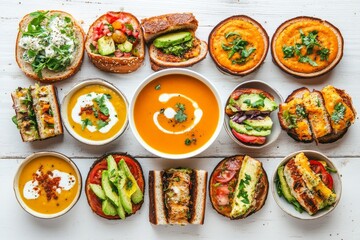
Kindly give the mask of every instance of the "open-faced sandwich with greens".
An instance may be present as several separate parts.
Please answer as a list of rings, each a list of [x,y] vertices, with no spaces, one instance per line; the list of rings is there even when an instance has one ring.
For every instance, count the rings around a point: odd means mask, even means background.
[[[52,81],[59,81],[70,77],[79,70],[82,62],[84,49],[84,34],[82,29],[71,15],[65,12],[59,11],[38,11],[25,15],[19,24],[19,30],[16,42],[16,60],[20,68],[27,76],[36,80],[47,82]]]
[[[335,86],[328,85],[320,91],[314,90],[311,93],[309,89],[304,87],[294,90],[287,98],[284,103],[280,104],[279,109],[278,116],[281,127],[295,140],[303,142],[311,142],[314,140],[318,143],[329,143],[334,142],[343,137],[350,126],[354,123],[356,116],[356,112],[353,106],[351,98],[345,91],[334,87]]]
[[[129,73],[138,69],[144,61],[145,49],[142,30],[139,22],[135,16],[126,12],[109,12],[99,17],[90,27],[86,39],[85,48],[90,59],[95,66],[101,70],[109,72],[120,73]]]
[[[144,31],[144,37],[146,42],[149,46],[149,53],[152,70],[157,71],[165,68],[178,67],[186,67],[191,66],[204,59],[206,56],[208,50],[207,43],[199,39],[195,36],[195,32],[198,26],[198,21],[192,13],[174,13],[172,14],[168,14],[142,19],[141,23]]]
[[[338,198],[335,192],[335,184],[331,173],[336,173],[336,170],[329,165],[327,161],[308,157],[306,153],[302,152],[295,154],[277,168],[277,174],[275,177],[276,191],[279,197],[283,197],[286,201],[294,206],[295,210],[301,213],[305,210],[308,214],[313,215],[321,210],[334,205]]]
[[[102,217],[108,219],[124,219],[129,216],[134,214],[141,208],[144,198],[145,182],[141,166],[138,161],[133,158],[129,155],[122,153],[110,153],[99,158],[91,167],[86,180],[85,191],[88,202],[93,212]]]
[[[210,177],[209,188],[210,200],[214,209],[220,214],[231,219],[239,219],[244,218],[260,210],[265,203],[267,197],[269,185],[266,173],[262,166],[261,162],[246,155],[239,155],[235,156],[229,157],[221,161],[215,168]]]

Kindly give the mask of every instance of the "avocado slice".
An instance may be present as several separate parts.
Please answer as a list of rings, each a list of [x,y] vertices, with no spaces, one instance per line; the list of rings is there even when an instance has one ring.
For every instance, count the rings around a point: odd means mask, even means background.
[[[117,164],[115,160],[112,155],[109,155],[106,160],[107,160],[108,170],[107,169],[108,173],[110,182],[116,187],[116,186],[118,179],[118,169]]]
[[[132,51],[133,45],[132,43],[126,40],[124,43],[118,45],[119,50],[123,52],[126,52],[127,53]]]
[[[104,170],[103,172],[102,170],[102,182],[101,180],[102,187],[106,196],[112,203],[113,204],[117,207],[119,206],[119,196],[113,191],[110,180],[109,179],[109,175],[108,170]]]
[[[112,54],[115,52],[115,44],[112,38],[113,37],[108,36],[104,36],[99,39],[98,40],[98,50],[99,54],[103,55],[104,56]]]
[[[251,119],[247,119],[243,121],[244,124],[252,127],[256,129],[269,130],[271,130],[273,123],[272,119],[268,116],[267,116],[263,119],[259,120]]]
[[[127,165],[123,158],[121,159],[119,163],[119,168],[123,170],[126,176],[131,182],[131,188],[129,189],[127,189],[128,195],[132,196],[131,197],[131,200],[136,204],[142,201],[143,199],[143,194],[140,188],[137,183],[137,182]],[[130,186],[130,183],[129,184]]]
[[[192,36],[190,32],[183,31],[181,32],[175,32],[166,34],[159,37],[155,39],[153,43],[156,48],[165,48],[171,46],[179,45],[180,44],[188,41],[192,39]]]
[[[239,97],[240,98],[236,100],[232,98],[229,99],[229,105],[232,106],[237,106],[243,111],[257,110],[264,111],[273,111],[277,109],[278,108],[278,104],[274,101],[273,101],[266,97],[261,94],[243,94]]]
[[[122,205],[120,197],[119,199],[119,206],[116,208],[117,212],[117,213],[121,219],[125,219],[126,216],[125,215],[124,207]]]
[[[114,205],[107,199],[102,202],[102,210],[105,215],[114,216],[116,216],[117,215],[117,211]]]
[[[271,130],[264,130],[260,128],[254,128],[250,126],[243,124],[239,124],[235,122],[232,120],[230,120],[229,123],[230,127],[239,133],[248,135],[253,136],[267,136],[271,134]]]
[[[98,198],[102,200],[106,200],[106,196],[104,191],[100,185],[96,184],[89,184],[90,189],[91,189]]]
[[[123,170],[121,168],[119,171],[119,179],[118,190],[120,201],[119,203],[121,204],[126,213],[131,214],[132,212],[132,208],[131,195],[128,195],[128,189],[132,187],[132,183],[126,176]]]

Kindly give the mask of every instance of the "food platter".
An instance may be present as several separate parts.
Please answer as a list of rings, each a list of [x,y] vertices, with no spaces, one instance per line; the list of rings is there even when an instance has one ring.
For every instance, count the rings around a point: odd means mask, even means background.
[[[110,143],[100,146],[90,146],[76,140],[66,130],[62,136],[32,143],[23,143],[16,128],[10,120],[14,113],[10,93],[19,86],[26,87],[35,83],[26,77],[17,66],[14,56],[14,45],[19,21],[25,14],[41,9],[57,9],[68,12],[75,18],[80,21],[85,33],[95,20],[108,11],[125,11],[134,14],[139,20],[158,15],[177,12],[192,12],[199,23],[195,36],[202,40],[207,40],[210,32],[222,20],[235,15],[247,15],[259,22],[267,32],[270,39],[278,26],[287,20],[301,15],[312,16],[327,20],[336,26],[343,33],[345,45],[344,57],[332,71],[318,78],[306,79],[297,79],[281,71],[273,62],[270,50],[262,65],[254,72],[244,77],[223,74],[219,71],[209,55],[203,60],[188,69],[204,76],[215,86],[224,105],[232,90],[238,85],[255,78],[268,83],[282,96],[288,96],[292,90],[304,86],[310,89],[321,89],[327,85],[332,85],[345,90],[352,98],[356,109],[359,105],[357,96],[360,91],[358,84],[354,80],[358,74],[359,46],[351,40],[359,38],[359,32],[352,29],[353,25],[360,22],[358,14],[354,14],[356,1],[347,1],[343,3],[333,3],[335,8],[343,10],[337,12],[323,7],[326,1],[315,2],[306,0],[296,9],[286,5],[281,1],[275,1],[270,5],[260,0],[248,2],[240,1],[191,1],[168,3],[158,0],[151,4],[147,1],[140,0],[135,2],[122,2],[120,6],[112,1],[105,2],[61,1],[53,3],[40,3],[36,1],[17,2],[9,1],[4,2],[3,20],[3,30],[7,33],[0,48],[4,54],[0,65],[3,72],[0,77],[4,84],[0,90],[4,99],[1,104],[3,136],[0,140],[1,151],[0,168],[0,177],[4,192],[0,209],[5,215],[0,221],[0,228],[5,230],[5,237],[18,240],[22,236],[28,239],[42,238],[48,235],[57,240],[69,237],[68,233],[72,231],[72,238],[85,239],[113,238],[121,232],[125,239],[151,238],[156,239],[177,239],[181,237],[195,239],[217,239],[225,235],[230,238],[242,237],[255,238],[267,237],[285,239],[295,236],[301,236],[305,239],[333,237],[350,239],[360,234],[356,224],[360,218],[359,213],[353,210],[360,198],[350,183],[359,181],[358,172],[360,152],[354,145],[360,132],[357,119],[346,135],[337,142],[319,145],[299,143],[288,137],[284,131],[280,131],[279,136],[272,144],[260,149],[251,149],[240,146],[231,139],[223,127],[212,144],[204,151],[193,157],[174,161],[159,157],[145,149],[137,140],[128,125],[122,135]],[[213,210],[207,193],[204,225],[183,227],[169,226],[152,226],[149,222],[148,173],[152,170],[168,169],[180,166],[206,170],[210,174],[218,163],[226,157],[237,155],[249,155],[262,162],[269,178],[270,190],[272,186],[271,178],[281,160],[290,153],[307,149],[319,151],[329,157],[337,168],[343,183],[342,195],[337,207],[326,216],[310,222],[296,219],[289,216],[279,208],[270,193],[263,208],[255,214],[238,221],[231,221],[219,215]],[[57,151],[71,158],[77,165],[82,175],[86,176],[92,163],[101,156],[110,152],[126,152],[138,160],[143,169],[146,186],[143,206],[137,213],[124,221],[109,221],[94,214],[88,206],[84,191],[76,205],[65,215],[49,221],[35,218],[27,214],[18,204],[12,191],[12,181],[21,161],[33,153],[42,151]],[[118,88],[130,102],[142,81],[152,74],[148,53],[138,70],[128,74],[107,73],[95,68],[85,53],[81,70],[69,79],[54,84],[58,90],[58,97],[60,103],[72,87],[85,79],[94,78],[104,79]],[[23,226],[15,231],[7,231],[19,225]],[[79,228],[75,231],[71,230],[75,224]]]

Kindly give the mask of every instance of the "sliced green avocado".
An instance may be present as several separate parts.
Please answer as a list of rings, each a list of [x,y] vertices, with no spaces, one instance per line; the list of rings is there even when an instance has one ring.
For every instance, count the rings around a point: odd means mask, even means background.
[[[125,219],[126,215],[125,217],[125,212],[121,202],[121,200],[119,197],[119,205],[116,209],[118,214],[121,219]]]
[[[110,180],[109,179],[109,174],[107,170],[103,170],[105,171],[102,171],[102,182],[101,180],[102,187],[107,198],[117,207],[118,207],[119,203],[119,196],[113,191]]]
[[[293,203],[291,202],[296,201],[295,197],[292,195],[289,187],[286,181],[284,174],[284,166],[282,166],[278,168],[277,171],[280,183],[282,193],[285,199],[290,203]]]
[[[117,211],[114,205],[107,199],[102,202],[102,210],[105,215],[113,216],[117,215]]]
[[[132,188],[135,188],[135,192],[134,189],[128,189],[128,195],[130,192],[131,196],[131,200],[136,204],[142,201],[143,199],[143,194],[134,177],[127,165],[125,161],[122,158],[119,163],[119,168],[123,170],[126,176],[132,183]]]
[[[107,160],[108,172],[110,182],[116,187],[117,182],[118,180],[118,169],[117,164],[115,160],[112,155],[109,155],[106,160]]]
[[[106,198],[106,197],[105,193],[100,185],[96,184],[89,184],[90,189],[93,191],[96,196],[102,200],[105,200]]]
[[[236,100],[230,97],[229,104],[229,105],[234,107],[237,106],[243,111],[257,110],[264,111],[273,111],[277,109],[278,108],[278,104],[274,101],[273,101],[266,97],[261,94],[243,94]]]
[[[102,36],[98,41],[98,50],[99,54],[103,55],[104,56],[112,54],[115,52],[115,44],[112,38],[113,37],[107,36]]]
[[[132,51],[133,45],[132,43],[126,40],[124,43],[118,45],[119,50],[123,52],[126,52],[127,53]]]
[[[253,136],[267,136],[271,134],[271,130],[264,130],[256,128],[243,124],[239,124],[231,120],[229,122],[230,127],[239,133],[248,135]]]
[[[256,120],[248,119],[243,121],[244,124],[252,127],[256,129],[269,130],[271,130],[273,124],[272,119],[268,116],[261,120]]]
[[[175,32],[166,34],[159,37],[155,39],[153,43],[156,48],[165,48],[170,46],[174,46],[188,41],[192,39],[192,36],[190,32],[186,32],[182,31],[184,32]]]
[[[119,171],[119,178],[118,191],[120,200],[120,204],[121,204],[126,213],[131,214],[132,212],[132,206],[131,199],[131,195],[128,194],[127,189],[132,186],[132,182],[127,178],[123,170],[121,168]]]

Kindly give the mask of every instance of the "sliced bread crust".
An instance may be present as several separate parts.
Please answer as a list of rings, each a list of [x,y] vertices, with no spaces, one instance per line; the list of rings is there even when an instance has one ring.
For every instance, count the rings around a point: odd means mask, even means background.
[[[29,77],[35,80],[43,82],[54,82],[64,80],[74,75],[78,71],[79,71],[83,60],[84,50],[84,32],[82,28],[73,17],[73,16],[68,13],[62,11],[56,10],[52,10],[48,12],[51,14],[58,14],[65,17],[69,17],[73,22],[73,26],[78,44],[76,51],[73,54],[73,59],[71,65],[67,67],[66,71],[59,72],[55,72],[45,68],[42,71],[42,77],[40,78],[33,70],[30,64],[23,60],[23,55],[25,50],[18,45],[22,36],[22,32],[26,31],[28,26],[32,19],[30,14],[25,15],[19,24],[19,30],[16,41],[16,46],[15,51],[16,61],[21,70]]]
[[[143,37],[143,32],[141,28],[140,24],[138,20],[135,16],[130,13],[124,12],[110,12],[116,15],[117,14],[121,14],[125,16],[130,20],[132,25],[139,29],[139,35],[138,39],[139,41],[136,46],[138,57],[123,57],[107,56],[103,56],[99,54],[93,53],[90,46],[92,42],[93,30],[96,25],[106,19],[106,14],[99,17],[90,27],[86,37],[85,46],[86,51],[89,58],[94,65],[98,68],[103,71],[117,73],[130,73],[138,69],[143,63],[145,56],[145,45]]]

